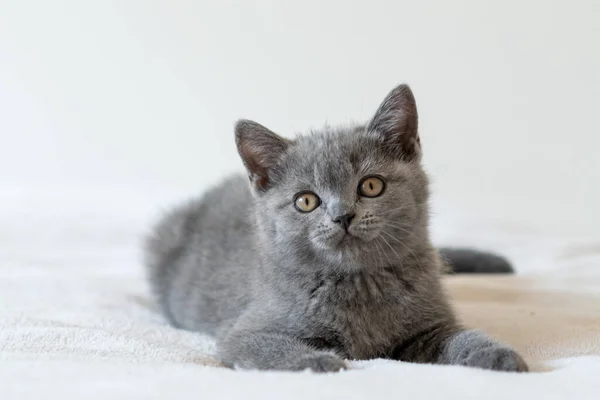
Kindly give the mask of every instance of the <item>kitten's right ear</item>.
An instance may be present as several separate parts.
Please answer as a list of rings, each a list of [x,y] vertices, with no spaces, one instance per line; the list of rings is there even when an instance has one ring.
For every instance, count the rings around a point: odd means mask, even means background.
[[[250,181],[258,192],[264,192],[270,187],[271,181],[271,173],[289,146],[292,142],[274,133],[265,127],[253,121],[247,120],[239,120],[235,126],[235,138],[238,151],[249,174]]]

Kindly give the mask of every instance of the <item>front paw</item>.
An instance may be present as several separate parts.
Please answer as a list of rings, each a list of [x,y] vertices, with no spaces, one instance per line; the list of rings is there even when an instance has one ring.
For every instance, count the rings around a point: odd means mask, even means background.
[[[333,354],[324,352],[322,353],[310,354],[302,357],[293,362],[290,369],[299,371],[309,369],[315,372],[337,372],[343,369],[348,369],[347,363],[342,359]]]
[[[476,350],[471,353],[464,362],[464,365],[472,367],[501,371],[516,372],[528,372],[528,366],[519,354],[513,350],[506,347],[493,346]]]

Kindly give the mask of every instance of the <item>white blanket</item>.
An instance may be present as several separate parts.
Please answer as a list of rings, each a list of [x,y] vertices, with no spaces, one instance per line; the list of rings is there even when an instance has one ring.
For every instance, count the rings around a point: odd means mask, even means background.
[[[221,368],[212,356],[215,343],[199,334],[177,330],[167,325],[157,312],[149,296],[139,255],[139,241],[156,202],[149,202],[147,196],[134,196],[117,191],[84,193],[11,190],[0,194],[0,399],[35,398],[190,398],[323,399],[504,398],[600,398],[600,239],[550,237],[513,225],[491,223],[479,218],[457,216],[436,218],[434,225],[435,239],[440,244],[472,244],[495,249],[510,256],[521,273],[515,277],[450,278],[447,286],[465,323],[482,329],[521,350],[539,373],[511,374],[448,366],[418,365],[380,360],[353,363],[354,369],[337,374],[291,373],[236,371]]]

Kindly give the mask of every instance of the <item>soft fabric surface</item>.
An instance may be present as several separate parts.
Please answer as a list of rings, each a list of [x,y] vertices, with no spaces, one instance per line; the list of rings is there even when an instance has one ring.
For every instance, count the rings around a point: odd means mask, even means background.
[[[0,195],[0,398],[172,398],[176,396],[193,398],[322,399],[395,398],[530,398],[600,398],[600,239],[549,237],[521,226],[443,212],[434,219],[435,241],[440,244],[472,244],[508,255],[516,264],[519,274],[511,277],[449,277],[446,281],[458,312],[467,325],[479,328],[518,348],[538,372],[527,374],[510,374],[447,366],[417,365],[380,360],[354,363],[354,369],[337,374],[241,372],[221,368],[212,356],[215,343],[199,334],[172,329],[158,314],[149,296],[139,255],[139,240],[158,202],[145,195],[136,196],[116,190],[79,193],[61,190],[43,192],[13,189]]]

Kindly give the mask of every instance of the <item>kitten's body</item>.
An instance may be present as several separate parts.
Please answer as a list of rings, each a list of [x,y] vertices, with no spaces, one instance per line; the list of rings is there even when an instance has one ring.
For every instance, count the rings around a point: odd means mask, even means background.
[[[515,352],[476,332],[463,330],[456,322],[440,283],[443,264],[438,253],[431,245],[428,230],[428,181],[419,163],[420,147],[416,130],[416,111],[411,92],[405,87],[399,87],[388,96],[369,126],[325,131],[288,141],[252,122],[241,121],[236,128],[238,148],[248,170],[254,194],[243,177],[232,178],[209,192],[201,200],[192,202],[174,211],[159,224],[148,242],[147,261],[154,290],[165,314],[175,326],[205,332],[217,336],[219,354],[224,362],[246,368],[335,371],[346,366],[344,359],[365,359],[385,357],[408,361],[450,363],[506,370],[525,370],[526,366]],[[385,191],[370,199],[357,194],[356,189],[365,175],[385,179]],[[307,190],[319,194],[320,206],[306,213],[294,210],[293,199]],[[337,216],[353,214],[350,226],[341,230]]]
[[[248,187],[247,177],[237,176],[210,190],[201,200],[192,202],[172,212],[159,228],[151,246],[155,250],[161,246],[159,256],[151,261],[154,287],[164,313],[175,326],[221,337],[246,313],[245,319],[257,320],[299,336],[310,342],[328,343],[347,358],[358,359],[388,356],[393,344],[443,322],[454,323],[454,318],[443,297],[438,277],[443,267],[436,252],[421,238],[415,239],[410,252],[402,255],[405,265],[389,266],[389,257],[396,257],[390,248],[384,249],[372,260],[376,268],[355,270],[342,274],[336,272],[324,273],[317,260],[309,260],[314,268],[307,270],[297,267],[298,261],[285,255],[275,261],[260,255],[260,237],[254,224],[252,210],[255,201]],[[398,330],[398,326],[415,326],[415,329]],[[279,280],[286,280],[285,288],[278,285]]]
[[[250,217],[253,199],[247,183],[247,179],[240,175],[229,179],[205,194],[201,199],[192,201],[175,210],[160,224],[150,245],[152,249],[151,257],[148,261],[154,290],[165,314],[174,325],[185,329],[204,332],[215,335],[232,324],[249,303],[251,284],[258,261],[255,257],[257,245]]]

